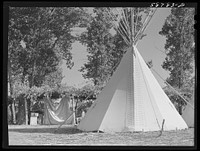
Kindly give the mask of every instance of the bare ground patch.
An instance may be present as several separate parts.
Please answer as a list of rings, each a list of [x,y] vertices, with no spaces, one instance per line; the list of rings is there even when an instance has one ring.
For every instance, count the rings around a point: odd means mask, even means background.
[[[11,125],[13,126],[8,126],[9,140],[9,145],[66,145],[105,145],[120,145],[143,146],[194,146],[194,130],[193,128],[185,130],[171,131],[166,132],[164,131],[160,137],[158,132],[139,132],[130,133],[132,132],[120,133],[114,133],[110,134],[108,133],[104,133],[82,132],[77,129],[70,126],[62,126],[59,130],[55,132],[57,125],[50,126],[40,125],[33,126],[29,125],[27,126],[23,125],[17,126]]]

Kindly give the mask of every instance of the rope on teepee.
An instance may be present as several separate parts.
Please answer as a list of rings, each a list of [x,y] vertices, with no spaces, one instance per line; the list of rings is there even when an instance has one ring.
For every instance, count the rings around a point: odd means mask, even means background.
[[[138,20],[138,16],[140,15],[136,15],[136,20],[134,24],[135,25],[134,29],[134,33],[136,33],[137,26]],[[137,14],[139,14],[139,7],[137,10]],[[135,38],[135,37],[134,36],[134,38]]]
[[[165,80],[155,71],[156,70],[152,68],[152,69],[162,80],[176,92],[184,101],[192,107],[192,109],[194,109],[193,105],[188,102],[178,91],[174,88]]]

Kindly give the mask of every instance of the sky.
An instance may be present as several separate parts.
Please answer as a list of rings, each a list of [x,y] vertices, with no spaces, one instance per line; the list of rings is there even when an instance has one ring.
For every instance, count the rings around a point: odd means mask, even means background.
[[[162,64],[166,56],[164,52],[164,47],[166,40],[167,39],[163,36],[159,35],[159,31],[161,31],[162,27],[164,24],[166,17],[170,15],[171,9],[169,8],[158,8],[156,12],[149,23],[145,31],[143,33],[148,35],[143,38],[138,42],[137,47],[145,62],[152,60],[153,64],[153,69],[164,79],[165,79],[169,76],[169,72],[168,72],[161,67]],[[64,78],[63,77],[62,83],[71,86],[80,87],[84,85],[89,82],[88,80],[84,79],[81,72],[79,71],[83,65],[87,62],[87,54],[88,54],[86,50],[87,48],[78,42],[77,41],[72,44],[72,51],[71,49],[74,65],[72,69],[68,69],[65,65],[64,61],[62,65],[63,74]],[[165,85],[162,79],[153,71],[152,72],[157,80],[161,86],[161,87],[165,86]]]

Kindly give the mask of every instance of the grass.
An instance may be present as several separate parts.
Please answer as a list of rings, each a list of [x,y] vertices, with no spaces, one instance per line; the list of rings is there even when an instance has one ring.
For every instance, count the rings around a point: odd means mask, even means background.
[[[87,132],[83,132],[71,126],[64,125],[59,129],[55,132],[59,125],[50,125],[52,126],[44,125],[34,125],[36,126],[31,125],[25,126],[27,125],[8,125],[9,141],[9,145],[67,145],[83,145],[81,146],[90,145],[110,145],[139,146],[194,146],[194,129],[192,128],[186,130],[168,131],[164,131],[161,136],[159,136],[160,132],[142,132],[110,133],[101,133]]]

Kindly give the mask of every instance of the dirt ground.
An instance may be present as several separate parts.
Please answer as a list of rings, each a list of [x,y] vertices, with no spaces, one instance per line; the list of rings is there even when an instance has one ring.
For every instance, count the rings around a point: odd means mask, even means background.
[[[104,133],[86,132],[82,132],[77,129],[70,126],[62,126],[59,130],[55,132],[56,128],[58,128],[58,125],[49,126],[41,125],[37,125],[33,126],[29,125],[28,126],[22,125],[17,126],[15,125],[9,125],[8,128],[9,145],[46,145],[71,145],[69,146],[78,145],[82,146],[87,145],[99,145],[104,146],[108,145],[115,146],[121,145],[126,146],[132,145],[130,146],[194,146],[194,129],[192,128],[186,130],[170,131],[164,131],[161,136],[159,136],[160,132],[142,132],[110,133]]]

